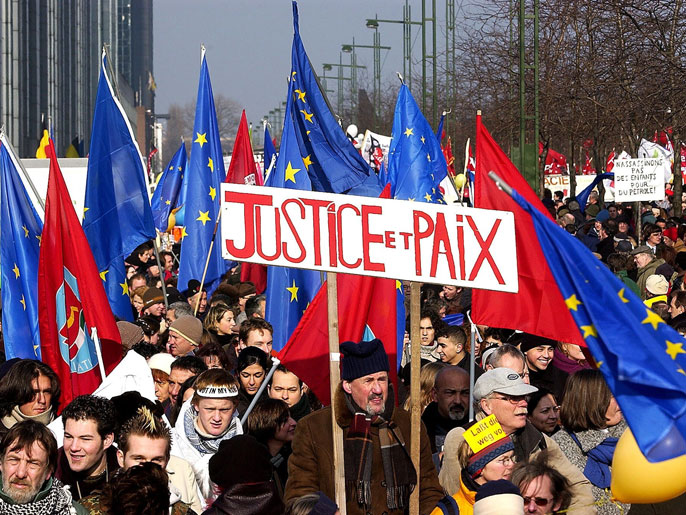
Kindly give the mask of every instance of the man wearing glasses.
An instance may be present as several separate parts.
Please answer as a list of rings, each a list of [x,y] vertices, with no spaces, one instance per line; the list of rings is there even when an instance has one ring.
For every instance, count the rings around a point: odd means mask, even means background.
[[[571,464],[554,441],[541,433],[527,419],[527,395],[537,391],[536,387],[526,384],[516,371],[506,368],[496,368],[486,372],[477,380],[474,390],[474,397],[480,411],[477,415],[477,419],[494,414],[505,432],[509,435],[514,443],[516,461],[528,461],[542,451],[547,449],[551,466],[568,479],[572,490],[572,502],[569,509],[577,513],[596,513],[590,484],[581,471]]]

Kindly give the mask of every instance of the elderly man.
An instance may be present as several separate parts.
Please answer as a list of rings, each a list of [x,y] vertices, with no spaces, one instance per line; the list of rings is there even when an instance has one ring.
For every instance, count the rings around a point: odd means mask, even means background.
[[[509,435],[514,444],[514,454],[517,462],[525,462],[544,450],[548,451],[550,465],[568,479],[572,493],[572,502],[570,506],[570,512],[581,514],[596,514],[590,483],[579,469],[572,465],[562,452],[556,442],[537,430],[527,419],[527,403],[526,396],[536,391],[536,387],[526,384],[515,370],[505,368],[496,368],[488,371],[477,380],[474,390],[474,398],[478,405],[479,410],[476,415],[477,420],[482,419],[494,413],[504,432]],[[452,430],[445,439],[446,453],[440,475],[441,484],[446,491],[455,491],[459,488],[460,468],[457,457],[448,452],[448,447],[454,445],[453,441],[461,437]]]
[[[669,280],[676,276],[674,270],[661,258],[656,258],[651,248],[645,244],[637,247],[630,253],[633,258],[637,268],[637,277],[636,281],[640,294],[642,300],[646,300],[647,296],[646,286],[648,277],[655,274],[661,274]]]
[[[52,515],[88,514],[87,510],[73,500],[69,490],[58,480],[53,477],[57,462],[57,443],[51,431],[42,423],[32,420],[25,420],[12,426],[0,442],[0,472],[2,482],[0,492],[0,514],[23,514],[36,513]]]
[[[393,391],[388,379],[389,363],[381,341],[376,339],[358,344],[345,341],[340,347],[343,355],[341,381],[337,388],[333,401],[337,423],[343,430],[345,477],[348,487],[346,493],[347,513],[351,515],[368,513],[398,515],[405,513],[409,505],[409,496],[414,488],[419,488],[420,513],[429,513],[443,496],[432,461],[430,444],[423,425],[420,437],[421,459],[419,476],[409,457],[410,442],[410,414],[395,406]],[[320,491],[331,498],[335,498],[334,485],[333,441],[331,422],[331,406],[303,418],[298,424],[292,446],[293,452],[289,461],[289,476],[285,493],[285,501]]]

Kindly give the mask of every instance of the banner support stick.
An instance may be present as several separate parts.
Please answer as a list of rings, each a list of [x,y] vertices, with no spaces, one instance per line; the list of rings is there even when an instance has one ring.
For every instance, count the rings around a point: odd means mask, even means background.
[[[275,357],[271,357],[272,362],[272,366],[262,383],[245,412],[241,417],[240,422],[244,426],[247,420],[248,416],[251,412],[269,383],[273,375],[280,363],[279,359]]]
[[[411,345],[410,408],[411,417],[410,456],[417,475],[417,486],[411,494],[409,510],[410,515],[419,515],[419,497],[421,472],[420,467],[420,441],[421,415],[420,396],[421,392],[420,383],[421,354],[420,320],[420,293],[421,283],[412,281],[410,285],[410,309],[411,331],[410,337]]]
[[[98,361],[98,365],[101,375],[102,381],[106,380],[106,374],[102,356],[101,343],[97,331],[97,327],[93,327],[91,331],[91,337],[94,343],[95,350]]]
[[[339,508],[341,515],[346,515],[346,503],[345,480],[343,444],[343,432],[336,419],[336,409],[334,399],[340,380],[340,353],[338,327],[337,282],[337,273],[327,272],[327,304],[329,347],[330,384],[331,402],[331,416],[333,444],[335,501]]]
[[[200,288],[197,294],[201,294],[204,288],[205,279],[215,240],[217,231],[221,218],[222,210],[219,210],[219,214],[216,221],[206,260],[201,280]],[[197,316],[197,312],[199,308],[200,298],[198,298],[195,304],[194,311],[194,316]]]

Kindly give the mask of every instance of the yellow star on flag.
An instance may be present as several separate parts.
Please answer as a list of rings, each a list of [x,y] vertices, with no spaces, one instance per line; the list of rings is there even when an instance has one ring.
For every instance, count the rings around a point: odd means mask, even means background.
[[[306,92],[299,89],[295,89],[294,91],[297,95],[299,100],[303,102],[304,103],[306,102],[305,99]]]
[[[431,195],[428,193],[426,193],[424,197],[424,199],[428,202],[430,202],[432,199]]]
[[[173,165],[169,167],[169,171],[173,171],[174,168]]]
[[[686,375],[686,370],[685,372],[682,368],[678,368],[677,371],[677,372],[682,374],[685,375]]]
[[[565,299],[565,303],[569,310],[577,311],[578,310],[578,306],[584,304],[578,300],[575,294],[572,294],[569,298]]]
[[[683,343],[677,343],[665,341],[667,347],[665,352],[671,357],[671,359],[675,360],[678,354],[686,354],[686,352],[683,348]]]
[[[122,288],[122,295],[128,295],[129,291],[128,285],[127,282],[123,282],[125,283],[119,283]]]
[[[201,147],[201,149],[206,142],[207,144],[206,133],[200,133],[196,132],[197,137],[196,140],[194,140],[195,143],[199,143]]]
[[[29,236],[29,231],[25,225],[22,226],[22,227],[25,233],[25,237],[28,238]]]
[[[289,160],[287,167],[285,171],[285,181],[289,181],[289,180],[295,183],[295,174],[301,170],[302,169],[299,169],[293,168],[291,163]]]
[[[20,300],[21,305],[22,304],[24,311],[26,310],[26,304],[25,299],[23,293],[22,296]]]
[[[290,292],[291,296],[291,297],[289,302],[298,301],[297,294],[299,287],[296,286],[295,281],[294,279],[291,287],[286,288],[286,290]]]
[[[628,301],[624,296],[625,288],[622,288],[618,293],[618,295],[620,299],[623,303],[629,303],[629,299]]]
[[[17,278],[18,279],[20,275],[20,271],[16,263],[14,264],[14,268],[12,269],[15,274],[15,278]]]
[[[211,172],[214,172],[214,166],[213,161],[211,157],[208,157],[208,165],[206,165],[210,168]]]
[[[210,186],[209,195],[212,199],[214,202],[216,195],[216,190],[214,187]]]
[[[430,154],[427,153],[427,161],[430,162],[431,162],[431,158]]]
[[[106,274],[110,271],[106,269],[106,270],[101,271],[99,274],[102,280],[102,281],[106,281]]]
[[[312,165],[311,155],[308,155],[303,158],[303,163],[306,167],[306,170],[309,170],[309,166]]]
[[[402,282],[400,280],[396,280],[396,289],[402,291]]]
[[[660,316],[653,312],[649,309],[646,309],[647,317],[640,323],[644,324],[648,324],[652,325],[653,329],[657,330],[659,323],[665,323]]]
[[[199,212],[200,216],[195,220],[197,221],[201,221],[205,227],[206,222],[211,220],[209,216],[209,210],[204,212],[200,211]]]
[[[313,113],[309,113],[305,110],[300,110],[300,111],[308,122],[313,123],[312,119],[313,115]]]
[[[90,209],[88,207],[84,207],[84,211],[83,212],[85,217],[86,212]]]
[[[425,138],[423,135],[420,139],[420,140],[422,143],[423,145],[425,142]]]
[[[170,203],[170,200],[166,200],[165,203],[166,205],[170,205],[171,201]]]
[[[404,133],[408,138],[411,135],[413,135],[413,129],[408,127],[404,132]]]
[[[42,243],[42,235],[36,235],[36,237],[39,241],[39,247]]]
[[[182,226],[181,237],[182,241],[188,235],[186,231],[186,226]]]
[[[596,329],[593,325],[587,325],[583,326],[580,326],[580,328],[583,332],[583,336],[582,336],[584,339],[590,336],[597,337],[598,335]]]

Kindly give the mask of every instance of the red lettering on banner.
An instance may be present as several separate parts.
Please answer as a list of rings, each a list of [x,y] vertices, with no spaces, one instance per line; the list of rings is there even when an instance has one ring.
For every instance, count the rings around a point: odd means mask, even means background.
[[[334,203],[330,203],[327,208],[328,225],[329,239],[329,251],[330,267],[337,267],[337,260],[336,237],[337,233],[336,222],[336,207]]]
[[[465,279],[465,269],[464,244],[464,228],[462,224],[463,220],[463,215],[456,215],[457,229],[457,233],[458,253],[459,259],[460,279],[464,281]]]
[[[314,239],[313,243],[314,247],[314,266],[321,266],[320,231],[320,214],[319,212],[320,208],[325,208],[329,203],[329,201],[324,201],[320,200],[304,198],[300,200],[306,205],[312,207],[313,217],[313,229]]]
[[[421,239],[425,238],[432,234],[434,227],[434,223],[431,217],[426,213],[419,211],[413,211],[414,238],[415,258],[416,271],[417,275],[422,275],[421,258],[421,249],[420,247]],[[419,222],[420,218],[427,222],[427,229],[424,231],[420,231],[419,226]]]
[[[494,261],[489,251],[489,249],[494,239],[502,220],[498,218],[495,222],[485,242],[484,242],[478,229],[474,223],[471,216],[467,215],[467,221],[481,249],[480,253],[476,261],[469,278],[469,281],[473,281],[477,275],[484,260],[487,260],[497,279],[499,284],[505,284],[501,274]]]
[[[399,235],[403,237],[404,243],[404,249],[407,250],[409,249],[409,239],[412,235],[412,233],[404,232],[399,232]]]
[[[392,231],[385,231],[384,235],[385,247],[395,249],[395,243],[394,232]]]
[[[362,228],[363,232],[362,237],[363,241],[364,269],[367,271],[385,272],[385,265],[382,263],[378,263],[372,262],[369,256],[369,248],[372,243],[383,243],[384,239],[381,234],[373,234],[369,232],[369,216],[373,214],[382,214],[382,208],[379,206],[374,206],[362,205]]]
[[[257,243],[256,247],[257,253],[260,257],[268,261],[272,261],[279,258],[281,254],[281,237],[280,214],[280,210],[276,208],[274,217],[275,223],[275,252],[272,256],[267,255],[263,252],[262,245],[263,239],[261,235],[263,234],[261,220],[261,208],[257,205],[255,208],[255,224],[256,234],[260,235],[257,239]]]
[[[302,203],[297,199],[288,199],[283,202],[281,207],[282,209],[284,218],[292,233],[300,250],[300,255],[297,257],[290,256],[287,251],[287,242],[282,242],[283,256],[289,261],[293,263],[300,263],[305,259],[306,255],[305,249],[301,239],[291,220],[286,208],[288,204],[295,203],[300,209],[300,215],[303,220],[305,217],[305,209]],[[314,248],[318,250],[318,246]],[[318,230],[316,234],[318,235]]]
[[[338,245],[338,258],[341,264],[347,268],[358,268],[362,261],[359,257],[353,264],[347,263],[344,259],[343,253],[342,230],[342,214],[344,209],[352,209],[358,217],[361,214],[357,207],[351,204],[343,204],[338,208],[337,217],[337,223],[338,233],[337,237]]]
[[[449,269],[451,279],[456,279],[453,254],[445,222],[445,218],[443,213],[437,213],[434,235],[430,275],[434,277],[436,276],[438,256],[441,255],[445,255]],[[441,252],[440,245],[442,242],[445,250]]]
[[[255,254],[255,237],[253,211],[253,207],[260,205],[271,206],[273,199],[271,195],[242,193],[227,191],[225,195],[225,201],[244,205],[244,225],[246,229],[244,246],[241,250],[235,246],[233,240],[227,239],[226,244],[227,249],[237,260],[247,259]]]

